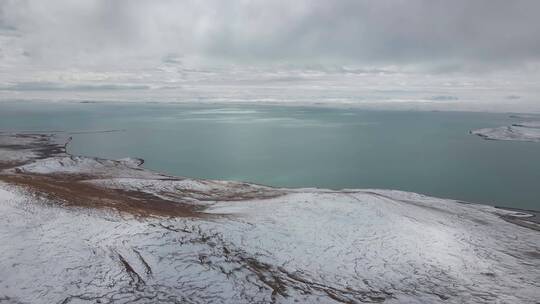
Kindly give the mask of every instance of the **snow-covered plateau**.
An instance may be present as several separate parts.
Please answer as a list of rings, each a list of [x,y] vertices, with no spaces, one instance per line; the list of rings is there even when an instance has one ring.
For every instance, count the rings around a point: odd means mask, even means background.
[[[513,211],[393,190],[364,190],[284,189],[239,182],[219,181],[174,177],[150,171],[139,166],[141,161],[131,159],[111,160],[68,155],[63,148],[66,135],[28,134],[0,134],[0,265],[0,303],[380,303],[538,303],[540,299],[540,230],[534,212]]]

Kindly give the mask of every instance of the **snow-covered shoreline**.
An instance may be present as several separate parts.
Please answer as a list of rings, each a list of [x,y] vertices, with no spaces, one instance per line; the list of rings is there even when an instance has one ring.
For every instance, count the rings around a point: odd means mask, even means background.
[[[461,203],[402,191],[358,189],[338,191],[319,189],[282,189],[244,183],[172,177],[141,168],[136,160],[108,160],[69,155],[58,136],[38,134],[16,135],[0,134],[0,156],[11,156],[0,160],[0,212],[4,220],[0,221],[0,299],[10,303],[153,303],[291,303],[297,301],[307,303],[350,303],[373,302],[396,303],[494,303],[536,303],[540,297],[540,233],[531,222],[529,228],[513,224],[527,219],[527,214],[482,205]],[[192,213],[168,213],[148,205],[162,203],[192,207]]]

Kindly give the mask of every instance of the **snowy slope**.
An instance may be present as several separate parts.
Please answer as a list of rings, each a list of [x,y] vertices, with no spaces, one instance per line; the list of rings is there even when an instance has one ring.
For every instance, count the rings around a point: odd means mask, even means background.
[[[390,190],[368,190],[280,189],[245,183],[170,177],[138,167],[140,162],[133,160],[116,161],[71,156],[54,146],[53,140],[34,135],[28,142],[16,141],[8,146],[37,155],[18,166],[0,171],[0,189],[0,303],[7,303],[387,303],[538,303],[540,296],[540,234],[537,223],[527,222],[528,228],[518,219],[530,217],[525,213]],[[180,217],[135,213],[121,204],[139,203],[141,199],[150,205],[162,201],[201,208],[199,212]],[[68,202],[86,197],[73,195],[78,191],[98,200],[98,205]],[[70,194],[59,199],[53,195],[63,192]],[[53,193],[38,191],[51,188]],[[119,191],[123,196],[112,196]]]
[[[216,203],[209,212],[230,215],[212,219],[176,218],[171,219],[157,218],[137,219],[130,216],[85,209],[66,209],[3,184],[0,189],[0,211],[4,219],[0,224],[0,249],[2,253],[0,295],[24,303],[94,303],[98,298],[103,303],[151,303],[157,301],[175,303],[243,303],[266,302],[291,303],[297,300],[308,303],[358,303],[362,302],[409,303],[431,303],[443,300],[447,303],[535,303],[540,297],[540,233],[503,221],[492,207],[464,204],[396,191],[358,191],[347,193],[325,191],[299,192],[272,199]]]

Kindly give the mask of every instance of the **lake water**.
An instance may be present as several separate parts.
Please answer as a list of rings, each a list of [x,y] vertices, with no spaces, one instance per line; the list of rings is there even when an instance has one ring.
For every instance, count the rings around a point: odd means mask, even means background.
[[[239,105],[230,105],[94,103],[62,103],[2,102],[0,106],[0,130],[46,131],[51,130],[79,131],[122,130],[117,132],[82,134],[75,135],[69,151],[76,154],[109,158],[138,157],[145,159],[145,167],[180,176],[246,181],[275,186],[340,188],[377,188],[406,190],[437,196],[493,205],[540,210],[540,143],[487,141],[468,133],[471,129],[506,125],[518,121],[507,114],[448,112],[374,111],[355,109],[311,107]]]

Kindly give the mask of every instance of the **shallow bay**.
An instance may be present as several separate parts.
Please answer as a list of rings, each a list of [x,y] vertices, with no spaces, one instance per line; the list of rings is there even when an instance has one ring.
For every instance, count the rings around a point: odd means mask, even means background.
[[[344,108],[254,105],[129,103],[62,103],[2,102],[0,106],[0,129],[4,131],[55,131],[88,132],[74,135],[68,151],[75,154],[108,158],[139,157],[145,159],[145,167],[179,176],[246,181],[282,187],[368,188],[397,189],[491,205],[540,210],[540,143],[488,141],[469,134],[469,130],[506,125],[521,121],[506,114],[455,112],[378,111]],[[114,132],[99,133],[106,130],[118,130]]]

